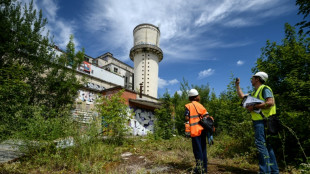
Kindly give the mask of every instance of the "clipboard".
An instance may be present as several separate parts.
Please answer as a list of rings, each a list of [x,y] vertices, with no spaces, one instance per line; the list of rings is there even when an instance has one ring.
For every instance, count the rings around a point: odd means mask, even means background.
[[[256,98],[249,95],[248,95],[244,97],[242,101],[241,106],[245,108],[248,106],[249,106],[262,103],[265,101]],[[253,110],[254,112],[259,113],[261,112],[261,109],[256,109],[258,110]]]

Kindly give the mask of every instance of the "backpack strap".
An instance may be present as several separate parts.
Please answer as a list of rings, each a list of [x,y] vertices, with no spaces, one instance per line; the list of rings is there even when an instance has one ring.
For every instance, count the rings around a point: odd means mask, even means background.
[[[195,103],[192,103],[196,111],[199,116],[200,119],[203,119],[201,118],[207,115],[208,115],[208,111],[207,114],[203,115],[198,112],[194,104]]]
[[[197,110],[194,104],[195,103],[192,103],[196,111],[199,116],[201,115]]]

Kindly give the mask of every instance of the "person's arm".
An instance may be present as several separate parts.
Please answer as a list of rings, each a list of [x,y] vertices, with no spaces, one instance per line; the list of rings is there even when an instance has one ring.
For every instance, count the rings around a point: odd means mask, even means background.
[[[240,85],[240,80],[238,77],[235,82],[235,85],[237,93],[240,99],[243,99],[245,95],[243,93],[241,89],[239,83]]]
[[[265,102],[258,104],[256,104],[251,107],[247,108],[250,111],[258,109],[267,109],[275,105],[275,103],[274,98],[272,93],[268,88],[264,88],[263,91],[263,97],[265,98]]]
[[[270,97],[271,98],[267,98],[264,103],[262,103],[254,105],[255,108],[261,109],[265,109],[269,108],[274,105],[274,98]]]
[[[249,106],[247,108],[248,111],[251,111],[259,109],[265,109],[269,108],[274,105],[274,98],[270,97],[268,98],[266,98],[265,102],[262,103]]]

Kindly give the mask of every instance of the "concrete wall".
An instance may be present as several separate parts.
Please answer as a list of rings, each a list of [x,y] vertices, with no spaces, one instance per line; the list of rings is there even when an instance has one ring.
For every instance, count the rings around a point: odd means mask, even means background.
[[[125,87],[124,86],[124,78],[120,76],[105,70],[101,68],[97,67],[93,65],[91,65],[91,75],[98,78],[103,80],[117,85]]]
[[[159,31],[158,27],[155,26],[150,24],[140,24],[135,28],[133,32],[134,36],[134,46],[142,44],[146,44],[155,45],[158,47],[159,47]]]
[[[157,98],[158,82],[158,64],[162,58],[162,52],[159,46],[159,41],[160,33],[159,28],[151,24],[140,24],[134,28],[133,32],[134,40],[134,46],[130,52],[130,57],[134,62],[134,90],[139,91],[140,83],[144,84],[143,85],[143,94],[145,94]]]
[[[141,52],[135,56],[134,61],[135,72],[134,75],[134,81],[135,91],[139,91],[139,85],[141,83],[143,83],[143,93],[151,96],[157,98],[158,84],[158,59],[157,55],[156,55],[151,52]]]

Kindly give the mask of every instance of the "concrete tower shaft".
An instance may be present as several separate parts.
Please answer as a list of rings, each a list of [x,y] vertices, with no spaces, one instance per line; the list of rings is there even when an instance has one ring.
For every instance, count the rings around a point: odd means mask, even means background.
[[[143,93],[150,96],[157,98],[158,82],[158,64],[163,58],[163,53],[159,46],[160,31],[159,28],[151,24],[140,24],[134,28],[133,32],[134,40],[134,47],[130,51],[130,57],[134,62],[134,89],[139,91],[140,87],[139,84],[142,83],[143,85]]]

